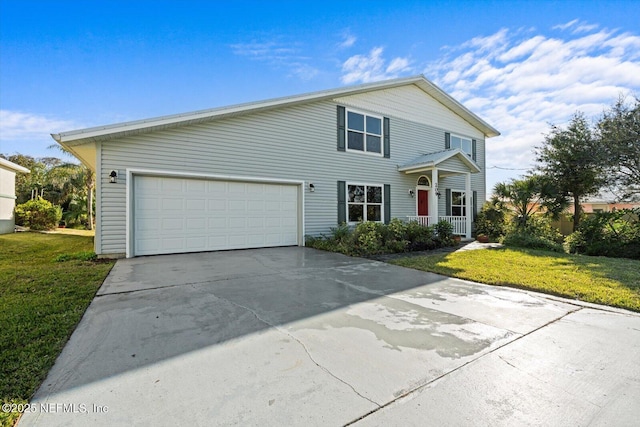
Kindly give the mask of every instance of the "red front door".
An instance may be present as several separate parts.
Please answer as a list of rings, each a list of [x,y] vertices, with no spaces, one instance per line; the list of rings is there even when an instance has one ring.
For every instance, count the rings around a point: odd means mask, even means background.
[[[428,216],[428,191],[424,190],[419,190],[417,191],[418,197],[418,216]]]

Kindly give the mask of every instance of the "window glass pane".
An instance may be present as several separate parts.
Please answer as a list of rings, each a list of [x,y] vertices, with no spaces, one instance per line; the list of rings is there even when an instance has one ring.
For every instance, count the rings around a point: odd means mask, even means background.
[[[354,205],[350,204],[348,207],[348,218],[349,222],[358,222],[363,220],[364,205]]]
[[[367,135],[367,144],[366,151],[371,152],[380,153],[381,151],[381,138],[376,136]]]
[[[382,134],[381,127],[381,120],[377,118],[367,116],[366,119],[366,132],[369,133],[380,135]]]
[[[418,185],[429,185],[429,181],[426,176],[421,176],[419,180],[418,178]]]
[[[348,187],[348,201],[351,202],[364,203],[364,194],[365,194],[364,190],[364,186],[360,186],[350,185]]]
[[[380,187],[374,186],[370,186],[368,187],[367,188],[367,203],[382,203],[382,188]]]
[[[379,205],[370,205],[368,206],[367,207],[367,220],[370,221],[380,221],[382,220],[381,215],[381,206]]]
[[[364,132],[364,117],[363,115],[352,112],[348,112],[348,129],[356,130]]]
[[[364,134],[350,131],[348,133],[348,148],[354,150],[359,150],[364,151]]]
[[[450,141],[450,145],[452,149],[455,148],[461,148],[461,142],[460,138],[455,136],[451,136]]]
[[[471,140],[467,139],[462,139],[462,150],[468,154],[471,154]]]
[[[457,205],[459,206],[463,204],[463,193],[459,192],[452,192],[452,207],[453,205]]]
[[[451,209],[452,216],[463,216],[462,213],[462,208],[458,206],[452,206],[452,211]]]

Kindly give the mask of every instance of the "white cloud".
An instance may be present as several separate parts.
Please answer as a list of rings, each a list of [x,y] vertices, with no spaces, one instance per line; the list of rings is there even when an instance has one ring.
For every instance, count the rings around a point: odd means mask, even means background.
[[[370,51],[368,55],[356,55],[352,56],[345,61],[342,66],[343,75],[341,79],[343,83],[348,84],[359,82],[363,83],[381,80],[398,77],[401,74],[412,71],[409,58],[397,57],[392,59],[388,65],[386,65],[387,61],[382,57],[384,50],[382,47],[375,47]]]
[[[598,29],[600,25],[594,24],[589,24],[576,19],[568,22],[564,24],[560,24],[551,28],[554,29],[560,30],[562,31],[573,28],[571,31],[572,34],[576,34],[588,32]]]
[[[428,66],[423,73],[503,133],[500,137],[489,139],[487,146],[488,167],[526,169],[534,165],[534,147],[542,143],[544,133],[548,132],[550,123],[564,125],[578,110],[595,119],[618,98],[618,94],[640,94],[640,35],[626,33],[621,34],[605,29],[594,31],[599,27],[574,20],[552,28],[563,31],[562,37],[552,37],[530,31],[502,29],[492,35],[474,38],[456,47],[449,47],[442,58]],[[488,188],[508,175],[488,170]],[[525,171],[511,171],[509,177],[516,177]]]
[[[51,118],[35,114],[6,110],[0,110],[0,141],[6,142],[7,141],[44,140],[54,143],[49,134],[76,128],[78,128],[73,122]]]
[[[289,44],[272,40],[264,42],[254,41],[247,43],[239,43],[230,45],[234,54],[267,63],[271,66],[277,68],[284,68],[290,70],[289,76],[295,76],[303,80],[308,80],[314,77],[319,73],[318,69],[310,65],[312,58],[301,53],[302,49],[301,45],[298,43]]]
[[[347,32],[346,32],[343,37],[343,41],[339,43],[338,47],[343,49],[348,48],[353,46],[357,40],[357,38],[351,34]]]

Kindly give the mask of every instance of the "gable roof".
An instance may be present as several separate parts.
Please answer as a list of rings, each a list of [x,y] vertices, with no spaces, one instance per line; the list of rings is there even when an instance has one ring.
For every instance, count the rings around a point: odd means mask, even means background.
[[[361,93],[409,85],[415,85],[450,110],[461,117],[488,137],[499,136],[499,132],[422,75],[418,75],[413,77],[401,78],[304,94],[210,109],[146,119],[52,134],[53,139],[80,158],[86,165],[93,165],[95,159],[86,157],[94,150],[78,149],[73,148],[82,145],[128,136],[140,134],[198,123],[203,123],[231,116],[281,107],[330,99],[340,96],[353,95]]]
[[[1,168],[17,172],[28,173],[32,172],[29,169],[12,162],[7,160],[0,157],[0,168]]]
[[[454,157],[458,159],[468,167],[472,173],[478,172],[482,171],[477,164],[472,160],[459,148],[452,149],[448,149],[420,156],[398,167],[398,171],[402,172],[411,173],[432,169],[447,160]]]

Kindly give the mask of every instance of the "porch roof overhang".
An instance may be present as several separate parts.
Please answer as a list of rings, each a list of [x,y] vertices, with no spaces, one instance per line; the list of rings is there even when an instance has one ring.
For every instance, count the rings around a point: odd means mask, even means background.
[[[398,165],[398,171],[408,174],[423,172],[444,166],[443,163],[450,159],[454,159],[465,165],[469,173],[476,173],[481,172],[480,167],[459,148],[455,148],[422,155],[403,165]]]

